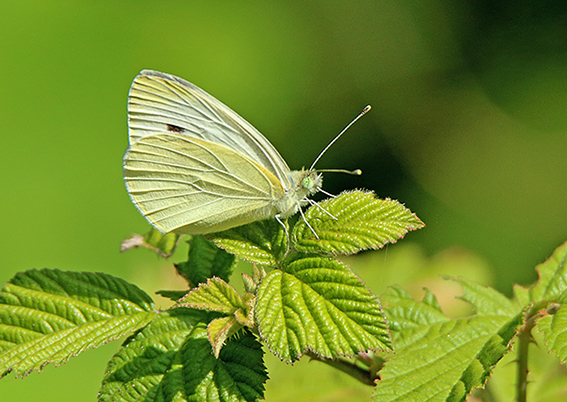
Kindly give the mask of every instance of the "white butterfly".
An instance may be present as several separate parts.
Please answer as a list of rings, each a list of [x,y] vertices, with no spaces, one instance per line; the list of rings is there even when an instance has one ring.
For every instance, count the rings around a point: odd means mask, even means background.
[[[220,231],[256,221],[274,217],[279,221],[293,215],[310,201],[308,197],[321,190],[322,175],[312,168],[323,153],[348,127],[368,110],[369,106],[328,145],[315,161],[309,170],[292,171],[271,143],[249,123],[221,102],[194,85],[178,77],[150,70],[144,70],[133,80],[128,101],[129,146],[123,161],[125,185],[132,201],[150,223],[164,233],[201,234]]]

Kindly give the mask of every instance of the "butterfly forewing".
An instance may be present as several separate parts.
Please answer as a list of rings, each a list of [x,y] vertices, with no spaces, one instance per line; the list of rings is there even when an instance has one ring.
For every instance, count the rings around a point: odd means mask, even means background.
[[[178,77],[150,70],[144,70],[135,79],[130,89],[128,104],[129,137],[131,146],[144,136],[170,131],[184,136],[201,139],[223,146],[247,157],[274,175],[286,190],[290,188],[289,174],[290,170],[285,161],[267,139],[245,120],[221,102],[196,86]]]
[[[274,201],[284,197],[284,189],[276,178],[268,171],[254,161],[241,154],[223,146],[200,139],[191,138],[175,133],[162,133],[147,136],[140,139],[131,145],[124,158],[124,177],[129,194],[138,208],[150,222],[164,232],[193,233],[205,233],[218,231],[257,220],[272,217],[278,212],[275,208]]]

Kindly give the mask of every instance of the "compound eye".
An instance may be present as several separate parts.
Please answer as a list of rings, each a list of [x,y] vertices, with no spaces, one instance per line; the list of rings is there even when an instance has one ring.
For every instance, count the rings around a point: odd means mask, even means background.
[[[314,185],[313,179],[311,177],[307,176],[302,179],[302,187],[305,189],[311,189]]]

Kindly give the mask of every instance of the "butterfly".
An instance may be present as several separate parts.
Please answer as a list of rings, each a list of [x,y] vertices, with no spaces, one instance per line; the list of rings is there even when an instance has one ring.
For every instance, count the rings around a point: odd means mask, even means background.
[[[221,231],[263,219],[275,218],[283,225],[282,220],[295,214],[312,201],[308,198],[322,189],[322,170],[315,170],[314,165],[333,142],[337,140],[348,127],[369,110],[369,106],[326,146],[309,169],[292,170],[271,143],[248,122],[227,106],[192,83],[175,76],[151,70],[143,70],[135,78],[129,91],[128,104],[129,146],[123,160],[123,173],[127,191],[136,207],[149,222],[163,233],[202,234]],[[353,174],[362,173],[357,169]]]

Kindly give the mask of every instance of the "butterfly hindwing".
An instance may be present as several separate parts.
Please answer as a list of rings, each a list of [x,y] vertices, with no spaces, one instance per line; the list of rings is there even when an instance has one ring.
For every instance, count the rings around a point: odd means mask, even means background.
[[[163,232],[191,233],[208,233],[222,230],[261,219],[272,217],[277,213],[274,202],[283,198],[285,193],[281,183],[271,172],[246,156],[223,145],[173,132],[163,132],[155,134],[149,134],[132,143],[124,158],[124,177],[128,191],[133,201],[146,218]]]

